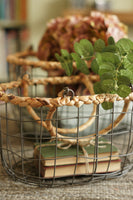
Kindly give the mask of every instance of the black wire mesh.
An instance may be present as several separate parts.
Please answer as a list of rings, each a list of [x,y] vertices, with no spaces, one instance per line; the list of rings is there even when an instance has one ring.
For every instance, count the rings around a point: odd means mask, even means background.
[[[68,106],[58,107],[52,119],[46,118],[49,108],[43,107],[34,109],[40,118],[40,124],[32,118],[25,107],[21,107],[3,102],[0,105],[0,132],[1,140],[0,138],[1,159],[4,168],[13,179],[29,184],[33,184],[41,186],[56,186],[70,184],[82,184],[87,182],[91,182],[99,180],[114,178],[126,174],[133,166],[133,111],[132,102],[131,102],[128,110],[125,114],[124,118],[116,128],[113,127],[113,123],[122,111],[123,102],[115,102],[112,109],[109,111],[104,111],[100,105],[97,105],[96,115],[90,116],[94,105],[83,105],[79,108],[72,106]],[[59,128],[64,129],[76,128],[76,134],[65,134],[65,136],[76,139],[77,143],[74,146],[75,156],[69,155],[62,157],[66,160],[73,159],[75,160],[70,174],[67,173],[69,165],[65,166],[65,170],[63,170],[64,175],[56,175],[57,171],[61,171],[63,166],[58,170],[58,160],[61,160],[58,156],[59,151],[57,133]],[[55,127],[56,131],[56,136],[53,141],[54,155],[52,158],[42,158],[41,153],[44,143],[49,141],[51,137],[48,130],[43,127],[42,122],[50,120]],[[78,172],[81,147],[79,141],[82,138],[89,138],[94,132],[94,138],[92,143],[93,151],[93,157],[86,156],[83,152],[82,158],[84,159],[84,169],[81,168],[81,172],[79,174]],[[44,168],[47,166],[42,166],[43,160],[49,160],[52,160],[53,164],[50,178],[45,176],[45,172]],[[79,127],[91,117],[95,118],[93,124],[82,131],[79,131]],[[109,154],[99,158],[99,147],[104,148],[109,142]],[[112,122],[112,129],[108,134],[101,136],[99,133],[102,129],[106,128]],[[38,85],[34,85],[30,90],[31,96],[38,96],[39,88],[38,90]],[[100,159],[106,160],[106,166],[103,165],[104,171],[98,171]],[[21,89],[14,89],[10,91],[16,95],[22,95]],[[110,168],[113,159],[118,161],[116,169]],[[36,144],[38,147],[38,152],[37,157],[34,156]],[[117,154],[113,155],[113,146],[117,147]],[[59,150],[65,152],[69,149],[63,149]],[[100,141],[105,141],[105,144],[100,144]],[[91,172],[86,172],[87,166],[89,171]]]

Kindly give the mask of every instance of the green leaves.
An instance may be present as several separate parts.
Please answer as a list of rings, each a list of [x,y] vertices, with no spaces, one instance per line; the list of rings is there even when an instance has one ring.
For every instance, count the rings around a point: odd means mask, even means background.
[[[102,52],[105,47],[105,43],[102,39],[98,39],[94,44],[95,53],[96,52]]]
[[[96,60],[97,59],[93,59],[91,63],[91,67],[92,71],[96,74],[98,74],[99,66]]]
[[[111,79],[106,79],[99,82],[96,82],[94,85],[94,92],[97,94],[106,93],[110,93],[114,92],[115,88],[115,81]]]
[[[100,51],[95,55],[96,59],[97,60],[92,63],[92,70],[100,76],[100,83],[95,85],[94,86],[94,90],[98,93],[102,93],[100,92],[107,93],[116,93],[120,96],[124,98],[130,94],[131,90],[130,85],[133,84],[133,42],[130,40],[125,38],[121,39],[115,44],[115,43],[112,37],[111,36],[108,40],[108,46],[103,47],[103,45],[101,45],[101,49],[95,48]],[[109,107],[107,103],[102,105],[107,108],[112,106],[110,105]],[[101,43],[98,41],[96,46]]]
[[[105,79],[107,80],[104,80],[100,83],[102,83],[102,88],[105,93],[110,93],[115,90],[115,84],[114,80],[110,79]]]
[[[100,77],[101,81],[108,79],[112,79],[113,81],[115,74],[115,72],[109,71],[111,72],[106,72],[101,75]]]
[[[102,106],[104,110],[112,109],[113,107],[113,103],[111,102],[104,102],[103,101]]]
[[[109,37],[108,40],[108,45],[115,45],[115,42],[113,37]]]
[[[131,90],[130,85],[133,84],[133,42],[130,40],[125,38],[121,39],[115,44],[114,40],[111,36],[108,40],[108,45],[104,47],[104,43],[100,40],[99,40],[94,44],[94,48],[96,52],[94,61],[93,61],[91,65],[91,70],[92,68],[93,72],[99,74],[100,78],[100,82],[94,84],[94,89],[95,93],[99,94],[102,93],[116,93],[120,96],[124,98],[130,94]],[[101,106],[105,109],[111,109],[113,105],[112,103],[108,102],[104,102]]]
[[[109,37],[108,40],[108,46],[105,46],[105,42],[101,39],[98,39],[94,44],[95,53],[96,52],[111,52],[115,53],[117,49],[116,45],[115,47],[115,42],[113,38],[111,37]]]
[[[55,55],[58,61],[61,63],[62,67],[65,71],[68,76],[70,76],[72,74],[73,70],[73,66],[71,65],[73,65],[73,61],[71,56],[68,52],[67,50],[62,49],[61,51],[61,55],[63,56],[58,56],[60,55],[56,53]]]
[[[88,40],[84,39],[80,40],[80,42],[76,42],[74,45],[74,52],[70,53],[69,54],[67,50],[61,50],[61,57],[59,54],[55,54],[57,59],[61,64],[67,75],[71,75],[73,71],[73,67],[72,66],[74,61],[76,64],[77,70],[82,72],[83,73],[88,74],[90,73],[89,69],[87,65],[87,61],[91,60],[91,70],[94,74],[98,74],[100,77],[100,81],[95,83],[94,86],[94,92],[97,94],[105,93],[109,93],[113,94],[115,93],[124,98],[130,94],[131,90],[130,86],[133,82],[133,43],[130,39],[126,38],[123,38],[119,40],[116,44],[113,38],[114,37],[109,37],[107,42],[108,44],[107,46],[103,40],[99,39],[92,45]],[[111,109],[113,105],[112,103],[108,102],[104,102],[101,106],[105,109]]]
[[[127,55],[127,59],[128,59],[130,63],[133,63],[133,52],[132,52]]]
[[[131,84],[133,84],[133,71],[131,70],[126,69],[122,69],[121,71],[120,69],[120,75],[125,76],[129,79]]]
[[[130,86],[129,88],[127,85],[120,85],[117,91],[117,94],[122,97],[127,97],[131,92]]]
[[[94,84],[94,90],[95,94],[101,94],[105,92],[103,91],[101,82],[97,82],[95,83]]]
[[[71,53],[71,55],[67,50],[63,49],[61,51],[61,57],[60,55],[56,53],[55,55],[58,61],[61,63],[62,67],[65,71],[68,76],[70,76],[72,74],[73,70],[73,62],[75,61],[78,70],[85,74],[89,74],[89,70],[87,65],[85,61],[86,60],[90,60],[92,57],[94,52],[92,44],[87,40],[85,39],[81,39],[79,43],[77,42],[75,42],[74,47],[75,53]]]
[[[105,73],[109,73],[107,72],[113,73],[113,72],[115,69],[115,67],[112,63],[108,62],[109,63],[103,62],[99,67],[99,71],[98,72],[100,76],[104,74]]]
[[[120,85],[124,84],[125,85],[129,86],[130,84],[130,79],[128,77],[124,76],[120,76],[119,75],[117,84]]]
[[[96,59],[99,65],[100,64],[104,62],[109,63],[116,64],[120,63],[120,61],[119,56],[118,56],[115,54],[111,52],[104,52],[96,54]]]
[[[82,60],[78,54],[74,53],[71,54],[73,59],[76,63],[77,69],[81,71],[81,72],[85,74],[89,74],[89,70],[87,65],[84,60]]]
[[[92,42],[87,41],[89,40],[83,39],[78,43],[79,42],[75,42],[74,47],[75,52],[83,59],[90,60],[93,54],[94,50],[93,51],[93,47],[91,43]]]
[[[116,45],[118,48],[120,53],[123,55],[126,53],[126,55],[129,51],[130,53],[130,50],[133,50],[133,43],[130,39],[124,38],[120,39],[116,44]]]

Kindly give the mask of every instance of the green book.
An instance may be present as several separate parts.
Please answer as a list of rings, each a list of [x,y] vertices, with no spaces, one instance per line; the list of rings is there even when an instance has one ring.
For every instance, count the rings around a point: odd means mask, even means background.
[[[55,140],[54,142],[50,142],[44,143],[40,146],[39,144],[35,144],[34,155],[36,162],[42,162],[40,163],[44,166],[54,166],[56,162],[56,166],[63,165],[68,165],[77,163],[96,162],[96,160],[99,161],[104,161],[115,160],[119,158],[118,152],[117,148],[113,145],[112,145],[105,140],[106,139],[102,140],[101,139],[100,137],[97,151],[97,153],[94,145],[86,146],[84,148],[86,151],[88,155],[89,156],[85,156],[81,147],[79,146],[77,152],[77,145],[73,145],[67,149],[59,149],[56,145]],[[103,141],[101,145],[100,141],[102,141]],[[58,145],[61,142],[57,142]],[[111,150],[112,148],[112,152],[111,154]]]

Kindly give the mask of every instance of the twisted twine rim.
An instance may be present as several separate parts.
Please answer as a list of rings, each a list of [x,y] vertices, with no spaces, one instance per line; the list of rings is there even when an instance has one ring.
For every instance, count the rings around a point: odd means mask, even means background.
[[[85,81],[85,78],[89,80],[90,79],[91,81],[92,76],[87,75],[83,75],[82,79],[80,75],[69,77],[52,77],[40,79],[36,79],[30,80],[29,81],[27,73],[23,78],[18,80],[0,84],[0,100],[9,103],[15,104],[23,107],[30,106],[37,108],[40,107],[45,106],[50,108],[55,107],[59,107],[67,105],[68,106],[74,106],[79,107],[83,105],[84,104],[92,104],[92,103],[97,105],[102,103],[105,102],[110,102],[114,103],[116,101],[123,101],[121,100],[128,101],[133,101],[133,92],[132,92],[125,98],[120,97],[116,94],[95,94],[83,96],[74,96],[72,99],[71,96],[67,96],[63,97],[64,96],[59,96],[55,98],[39,97],[30,97],[26,95],[22,97],[18,96],[15,95],[11,93],[7,94],[6,92],[8,89],[19,88],[23,87],[26,83],[27,87],[29,85],[35,85],[40,84],[45,85],[49,83],[53,84],[59,84],[64,83],[69,84],[73,83],[75,84],[80,82]],[[87,86],[88,88],[91,86]]]
[[[32,68],[41,68],[41,69],[49,71],[50,70],[55,70],[60,69],[58,70],[63,70],[62,66],[61,66],[60,62],[54,61],[43,61],[39,60],[38,61],[37,54],[37,52],[33,51],[32,48],[30,48],[26,49],[26,50],[22,52],[18,52],[13,54],[8,55],[7,57],[7,61],[9,64],[13,64],[17,66],[17,65],[21,66],[25,65],[26,66],[32,66]],[[32,57],[37,59],[37,60],[31,60],[27,57],[30,57],[31,55]],[[73,67],[75,67],[75,64],[73,64]]]
[[[110,102],[114,103],[116,101],[123,101],[121,100],[133,101],[133,92],[129,94],[130,95],[125,98],[123,98],[119,96],[116,94],[98,94],[82,96],[74,96],[72,100],[71,97],[72,96],[60,97],[53,98],[41,97],[23,97],[17,96],[13,94],[6,94],[5,91],[9,89],[17,88],[21,87],[22,83],[22,82],[20,79],[19,81],[15,81],[8,83],[4,83],[0,84],[0,100],[5,102],[8,103],[8,102],[14,104],[24,107],[28,106],[29,105],[36,108],[44,106],[49,107],[59,107],[67,105],[68,106],[74,106],[79,107],[84,104],[91,104],[93,103],[98,105],[104,102]],[[57,78],[58,80],[58,77]],[[42,80],[41,81],[42,83]],[[45,80],[44,81],[45,83]]]

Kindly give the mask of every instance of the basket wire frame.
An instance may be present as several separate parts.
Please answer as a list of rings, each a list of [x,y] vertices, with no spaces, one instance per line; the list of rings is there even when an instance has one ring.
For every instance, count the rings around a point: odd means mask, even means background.
[[[27,184],[32,184],[42,186],[47,186],[47,187],[71,184],[81,184],[94,181],[113,178],[126,174],[133,166],[133,129],[132,131],[133,123],[133,108],[127,112],[127,115],[130,115],[130,125],[127,130],[119,131],[115,132],[113,128],[114,115],[119,112],[115,112],[115,104],[109,115],[111,116],[112,130],[106,135],[102,137],[106,138],[110,142],[111,146],[110,153],[110,157],[106,171],[106,173],[96,173],[98,162],[98,156],[99,134],[99,123],[101,117],[103,117],[99,110],[101,105],[97,105],[96,115],[92,116],[95,118],[95,140],[93,164],[93,173],[77,176],[76,171],[78,164],[79,147],[79,137],[82,137],[79,132],[80,120],[83,118],[90,117],[85,115],[85,117],[80,115],[80,108],[77,108],[76,116],[74,117],[69,116],[69,111],[67,111],[65,118],[61,118],[60,113],[59,108],[57,106],[56,112],[53,119],[46,119],[44,115],[46,111],[44,107],[39,108],[38,111],[40,115],[41,121],[39,128],[40,129],[36,128],[38,125],[35,120],[31,119],[25,119],[25,113],[23,112],[23,108],[16,105],[10,105],[10,103],[4,103],[0,105],[1,109],[0,122],[0,133],[1,137],[0,142],[1,156],[2,164],[7,173],[15,180],[17,180]],[[73,120],[76,119],[77,123],[77,132],[75,136],[77,141],[76,150],[76,161],[74,169],[73,176],[68,177],[56,178],[55,175],[57,159],[57,144],[58,140],[57,135],[57,130],[60,124],[60,121],[66,120]],[[51,120],[54,124],[56,128],[55,149],[54,165],[54,169],[53,178],[47,179],[41,176],[41,163],[42,159],[40,155],[41,155],[41,144],[45,141],[49,140],[50,136],[43,130],[42,122],[47,120]],[[112,147],[114,143],[119,149],[119,155],[122,161],[121,166],[121,170],[113,172],[108,172],[112,156],[113,156]],[[34,147],[32,146],[36,143],[40,143],[40,152],[38,160],[38,168],[37,170],[34,164],[35,160],[33,156]],[[35,133],[33,135],[29,135],[25,132],[24,127],[25,124],[32,123],[34,126]],[[15,109],[18,111],[17,116],[10,116],[10,113]],[[9,129],[19,125],[18,133],[13,130]],[[18,91],[19,95],[21,92],[19,89]],[[35,87],[35,91],[37,91],[36,86]]]
[[[130,109],[125,114],[124,119],[129,119],[123,123],[120,123],[119,129],[115,129],[113,125],[116,117],[122,113],[121,109],[117,109],[118,104],[115,102],[111,111],[101,112],[101,105],[97,104],[96,112],[92,117],[90,111],[94,105],[84,105],[79,108],[74,106],[61,107],[57,107],[52,119],[45,118],[49,110],[49,109],[44,106],[34,109],[40,118],[39,120],[40,124],[38,124],[38,120],[33,119],[29,114],[26,107],[19,107],[18,105],[14,105],[10,103],[3,102],[0,106],[0,149],[2,165],[6,171],[11,177],[12,179],[23,182],[23,183],[49,187],[72,184],[80,184],[119,177],[126,174],[133,166],[133,106],[131,101]],[[61,69],[58,63],[33,62],[36,55],[33,51],[28,51],[15,54],[12,58],[12,55],[8,57],[10,81],[15,80],[19,78],[23,78],[23,75],[28,72],[31,79],[41,77],[47,77],[48,69],[59,70]],[[76,127],[76,133],[69,136],[76,139],[76,160],[72,176],[67,177],[55,178],[58,158],[58,138],[58,129],[62,128],[66,129]],[[56,134],[55,137],[54,158],[54,165],[53,176],[51,179],[47,179],[41,176],[41,164],[43,160],[41,157],[41,153],[42,145],[45,141],[49,141],[51,137],[47,130],[43,126],[43,122],[47,122],[49,121],[54,125]],[[91,131],[95,133],[94,142],[93,165],[93,172],[90,174],[76,175],[76,170],[78,166],[80,143],[80,137],[88,138],[91,136],[85,136]],[[96,173],[98,163],[99,139],[100,137],[110,142],[110,147],[109,158],[106,170],[106,173]],[[119,151],[119,156],[121,160],[121,169],[110,173],[109,168],[111,163],[111,159],[114,157],[113,152],[113,145],[115,145]],[[52,85],[52,92],[50,91],[51,86],[48,82],[47,89],[47,94],[44,93],[44,86],[41,86],[41,97],[47,96],[48,97],[57,97],[55,92],[59,85]],[[34,84],[29,87],[29,97],[35,97],[40,96],[39,85]],[[80,125],[91,117],[95,119],[92,127],[87,127],[86,131],[80,132]],[[112,125],[111,129],[108,134],[101,136],[99,133],[102,127],[106,127],[106,123],[107,119]],[[23,97],[23,88],[17,88],[10,89],[10,93]],[[33,157],[35,143],[40,144],[38,160]],[[84,155],[84,159],[88,162],[90,158]],[[68,86],[67,84],[62,84],[62,88]],[[35,165],[36,160],[38,164],[37,169]],[[41,68],[40,74],[36,73]],[[86,109],[88,113],[86,115]],[[75,124],[75,126],[71,125]]]
[[[72,184],[80,184],[102,180],[114,178],[124,175],[133,168],[133,106],[125,113],[127,118],[129,118],[129,123],[125,123],[127,127],[117,130],[113,127],[115,116],[121,114],[121,110],[116,109],[117,105],[113,104],[113,109],[105,113],[101,113],[101,106],[99,103],[97,106],[95,115],[91,116],[90,112],[86,114],[86,109],[90,110],[90,105],[82,106],[82,109],[78,107],[73,109],[74,105],[66,108],[57,107],[52,119],[46,118],[46,115],[49,110],[45,106],[35,109],[35,110],[40,118],[40,125],[38,125],[37,121],[30,116],[26,109],[10,103],[2,103],[0,106],[0,149],[2,165],[6,171],[13,179],[24,183],[48,187]],[[74,121],[77,130],[73,137],[77,141],[76,146],[76,160],[74,168],[73,175],[69,177],[56,178],[55,174],[56,170],[58,157],[57,158],[58,146],[58,128],[67,128],[71,125],[70,121]],[[93,171],[91,174],[87,174],[76,176],[76,170],[78,166],[79,152],[80,147],[79,138],[82,138],[82,131],[80,134],[79,128],[81,122],[87,119],[92,116],[95,120],[94,125],[95,133],[94,144],[93,167]],[[53,176],[51,179],[47,179],[41,176],[41,163],[43,160],[41,157],[42,144],[46,141],[50,141],[50,135],[43,126],[43,122],[47,121],[51,121],[54,126],[56,131],[54,165]],[[101,128],[101,122],[106,124],[106,118],[110,115],[110,123],[112,123],[111,131],[106,135],[102,136],[102,138],[110,142],[110,153],[106,173],[96,173],[98,162],[99,139],[100,137],[99,132]],[[36,75],[36,71],[34,74],[34,66],[26,66],[26,69],[21,66],[10,64],[12,73],[11,74],[10,80],[17,80],[18,77],[22,77],[27,70],[32,80]],[[113,156],[113,144],[119,149],[119,156],[121,160],[121,169],[113,172],[109,172],[110,163]],[[40,95],[38,92],[38,85],[35,84],[29,87],[29,92],[31,97],[36,97]],[[35,143],[40,144],[38,160],[33,157]],[[20,88],[9,90],[16,95],[23,96],[23,89]],[[56,97],[56,87],[58,90],[58,85],[53,85],[52,93],[52,97]],[[49,88],[52,85],[48,84],[47,97],[51,97],[51,93]],[[90,159],[84,155],[85,161]],[[87,138],[86,133],[83,132],[83,136]],[[37,169],[35,165],[36,160],[38,164]],[[66,84],[62,84],[63,88],[67,86]],[[43,98],[46,94],[41,94]],[[91,128],[86,130],[89,132]],[[75,115],[72,115],[74,111]]]

